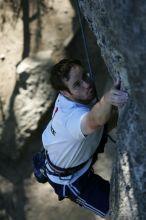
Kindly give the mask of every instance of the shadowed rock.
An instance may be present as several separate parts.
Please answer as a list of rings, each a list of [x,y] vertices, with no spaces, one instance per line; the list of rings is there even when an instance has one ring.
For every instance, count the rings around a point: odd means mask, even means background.
[[[52,65],[51,56],[51,51],[47,52],[39,53],[34,57],[24,59],[17,67],[17,79],[14,91],[10,99],[9,105],[7,109],[7,113],[6,115],[5,122],[2,126],[1,137],[1,142],[3,146],[1,149],[2,154],[13,158],[17,158],[21,150],[28,140],[33,132],[38,128],[38,124],[40,120],[52,103],[54,99],[55,94],[51,87],[49,83],[49,71]]]

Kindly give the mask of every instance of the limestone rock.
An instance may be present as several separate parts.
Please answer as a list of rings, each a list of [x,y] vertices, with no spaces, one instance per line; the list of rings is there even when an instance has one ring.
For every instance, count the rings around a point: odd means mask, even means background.
[[[122,80],[121,87],[129,93],[129,100],[126,106],[119,110],[118,134],[117,147],[117,152],[113,167],[113,172],[111,184],[111,206],[110,219],[115,220],[122,220],[120,219],[131,220],[146,219],[146,157],[146,150],[145,146],[146,140],[146,118],[145,114],[146,104],[145,93],[146,95],[146,70],[145,66],[146,50],[146,27],[145,23],[146,17],[146,4],[145,0],[139,1],[126,0],[128,1],[118,0],[103,1],[99,0],[80,0],[80,6],[82,11],[97,39],[97,43],[101,49],[101,53],[108,68],[110,75],[115,79],[119,74]]]
[[[47,60],[44,59],[44,53],[42,54],[37,54],[37,56],[32,58],[26,58],[18,65],[17,70],[17,79],[13,95],[9,103],[8,110],[6,117],[5,122],[2,128],[1,135],[1,142],[4,147],[1,150],[2,153],[14,158],[18,157],[22,147],[25,145],[28,139],[31,135],[37,128],[40,120],[49,107],[53,101],[54,95],[55,95],[49,83],[49,71],[52,64],[51,58],[47,56]],[[43,61],[42,62],[41,57],[43,57]]]

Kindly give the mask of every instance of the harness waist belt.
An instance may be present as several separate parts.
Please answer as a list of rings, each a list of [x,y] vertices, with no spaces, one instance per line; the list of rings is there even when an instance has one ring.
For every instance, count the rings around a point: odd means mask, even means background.
[[[52,163],[46,150],[46,157],[48,164],[53,171],[54,171],[54,175],[55,174],[62,177],[68,176],[73,174],[85,166],[85,164],[90,160],[88,160],[81,164],[77,166],[69,168],[62,168],[57,166]]]
[[[77,166],[69,168],[62,168],[57,166],[52,163],[49,157],[49,155],[47,151],[45,151],[45,153],[47,161],[48,164],[53,171],[54,172],[53,174],[50,170],[50,174],[59,176],[63,177],[68,176],[73,174],[84,167],[87,162],[92,158],[92,163],[90,167],[96,162],[98,153],[102,153],[104,152],[104,148],[107,141],[107,123],[104,127],[103,135],[102,136],[99,144],[97,149],[93,155],[86,161]]]

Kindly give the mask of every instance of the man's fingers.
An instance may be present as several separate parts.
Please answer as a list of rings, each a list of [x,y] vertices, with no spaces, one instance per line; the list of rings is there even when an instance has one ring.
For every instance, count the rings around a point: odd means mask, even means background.
[[[128,99],[128,94],[126,92],[118,91],[118,93],[116,93],[112,94],[111,101],[112,105],[118,106],[122,104],[122,105],[126,103]]]
[[[112,90],[111,92],[112,96],[115,96],[120,97],[118,96],[123,97],[128,97],[128,93],[120,90]]]
[[[126,103],[128,99],[128,93],[120,90],[114,89],[113,89],[109,91],[105,96],[107,102],[115,106],[120,107],[118,106],[122,105]]]

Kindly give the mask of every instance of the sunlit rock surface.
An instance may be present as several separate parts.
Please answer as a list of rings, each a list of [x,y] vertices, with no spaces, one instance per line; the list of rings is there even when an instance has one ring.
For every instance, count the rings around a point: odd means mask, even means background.
[[[1,50],[0,57],[1,66],[0,77],[0,143],[1,147],[0,150],[2,158],[18,158],[27,144],[27,142],[38,127],[39,122],[46,113],[54,100],[54,92],[51,87],[49,81],[50,69],[55,62],[64,57],[64,44],[69,37],[70,41],[73,35],[72,28],[72,21],[74,14],[73,8],[69,1],[43,1],[33,1],[29,2],[29,22],[22,15],[16,19],[14,15],[17,15],[17,8],[21,7],[18,0],[13,8],[9,1],[0,3],[1,16],[0,21],[0,27],[2,31],[0,34],[1,41],[0,50]],[[21,55],[27,52],[29,56],[23,60]],[[29,34],[26,39],[26,25],[29,30]],[[30,45],[27,44],[26,41],[30,41]],[[28,45],[28,49],[24,47]],[[24,3],[27,4],[28,0]]]

